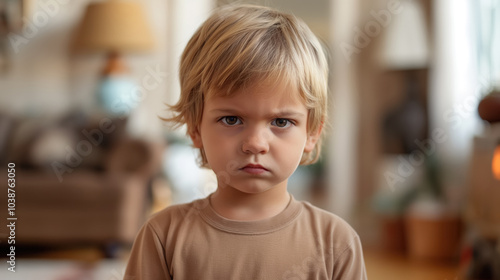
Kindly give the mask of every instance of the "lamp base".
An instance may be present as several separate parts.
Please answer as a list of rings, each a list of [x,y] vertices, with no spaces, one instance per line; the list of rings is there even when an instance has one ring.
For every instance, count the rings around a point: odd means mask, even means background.
[[[119,53],[114,51],[108,53],[107,58],[106,66],[104,67],[102,72],[102,76],[114,75],[125,74],[130,74],[130,71],[126,64]]]
[[[111,52],[108,56],[107,63],[102,72],[102,75],[98,90],[99,101],[101,106],[107,114],[114,116],[124,116],[129,115],[132,110],[138,105],[139,101],[134,96],[134,92],[136,85],[132,78],[130,76],[130,72],[128,68],[117,52]]]

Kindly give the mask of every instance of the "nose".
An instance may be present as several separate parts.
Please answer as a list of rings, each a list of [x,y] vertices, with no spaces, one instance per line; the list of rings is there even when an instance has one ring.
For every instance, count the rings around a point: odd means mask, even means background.
[[[266,154],[269,150],[269,136],[265,129],[255,129],[249,133],[245,138],[242,144],[242,152],[250,154]]]

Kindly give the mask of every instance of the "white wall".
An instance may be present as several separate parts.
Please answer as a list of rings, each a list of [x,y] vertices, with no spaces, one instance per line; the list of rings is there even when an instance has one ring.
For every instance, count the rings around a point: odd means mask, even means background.
[[[349,220],[354,206],[355,195],[357,190],[356,173],[358,114],[357,107],[358,95],[354,79],[353,67],[346,59],[340,49],[341,44],[345,42],[351,42],[353,26],[356,26],[359,18],[359,1],[355,0],[350,1],[336,0],[331,0],[330,24],[331,28],[331,43],[333,51],[332,66],[331,70],[332,76],[331,87],[332,97],[330,101],[330,118],[333,129],[329,138],[328,171],[328,183],[331,204],[329,210]]]

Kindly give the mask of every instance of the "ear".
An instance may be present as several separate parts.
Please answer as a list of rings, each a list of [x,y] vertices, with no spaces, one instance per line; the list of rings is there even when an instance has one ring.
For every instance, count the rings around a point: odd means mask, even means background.
[[[307,153],[312,152],[316,145],[316,144],[320,138],[323,126],[323,124],[322,122],[320,126],[316,131],[312,131],[312,132],[308,134],[306,141],[305,147],[304,148],[304,152]]]
[[[199,131],[199,127],[197,127],[193,129],[189,134],[194,146],[194,147],[199,148],[203,148],[203,146],[200,132]]]

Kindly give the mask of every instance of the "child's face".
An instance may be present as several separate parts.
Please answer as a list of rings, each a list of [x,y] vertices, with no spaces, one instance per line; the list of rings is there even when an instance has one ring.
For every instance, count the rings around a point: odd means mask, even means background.
[[[259,193],[280,186],[286,189],[287,180],[299,164],[303,153],[312,151],[319,136],[319,131],[309,135],[307,129],[308,111],[299,97],[297,90],[282,86],[269,86],[256,83],[255,85],[239,91],[229,97],[211,97],[205,101],[201,124],[198,130],[191,135],[195,146],[204,149],[209,165],[217,175],[219,188],[229,186],[245,193]]]

